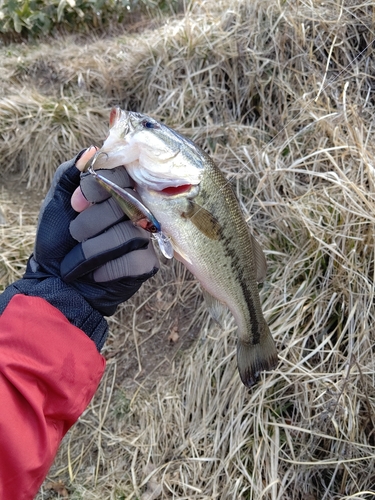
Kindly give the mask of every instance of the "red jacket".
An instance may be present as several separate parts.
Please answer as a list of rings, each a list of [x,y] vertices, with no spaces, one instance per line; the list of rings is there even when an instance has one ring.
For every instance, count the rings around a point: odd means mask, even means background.
[[[105,368],[105,360],[98,352],[94,342],[84,333],[70,323],[60,311],[41,298],[17,294],[10,301],[0,318],[0,500],[29,500],[34,498],[53,461],[62,438],[86,408],[96,390]]]

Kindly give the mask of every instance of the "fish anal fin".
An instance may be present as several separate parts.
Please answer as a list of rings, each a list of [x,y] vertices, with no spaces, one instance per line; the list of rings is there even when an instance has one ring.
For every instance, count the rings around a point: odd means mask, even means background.
[[[266,324],[267,332],[261,337],[261,341],[257,344],[252,344],[247,342],[240,338],[238,339],[237,350],[237,364],[241,380],[245,386],[250,387],[256,383],[259,376],[260,372],[270,370],[276,367],[278,360],[277,350],[273,339],[267,325]]]
[[[202,291],[206,306],[211,316],[218,325],[222,327],[221,319],[225,308],[224,304],[223,304],[209,293],[209,292],[202,287]]]
[[[250,232],[250,237],[252,244],[254,258],[256,274],[256,282],[261,283],[265,280],[267,269],[267,264],[265,256],[263,251],[260,245],[253,235]]]
[[[220,236],[220,232],[221,228],[216,218],[208,211],[204,208],[192,201],[189,201],[189,206],[187,210],[181,214],[182,217],[190,220],[198,229],[202,233],[209,238],[213,240],[218,240]]]

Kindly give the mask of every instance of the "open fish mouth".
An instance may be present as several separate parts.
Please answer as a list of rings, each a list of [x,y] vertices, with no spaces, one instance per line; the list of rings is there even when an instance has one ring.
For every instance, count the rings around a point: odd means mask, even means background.
[[[200,151],[193,142],[183,137],[172,129],[150,117],[140,113],[116,109],[111,112],[110,121],[110,131],[102,147],[96,154],[91,164],[94,169],[108,169],[124,165],[137,185],[145,186],[156,191],[190,185],[198,185],[201,181],[204,169],[200,156]]]

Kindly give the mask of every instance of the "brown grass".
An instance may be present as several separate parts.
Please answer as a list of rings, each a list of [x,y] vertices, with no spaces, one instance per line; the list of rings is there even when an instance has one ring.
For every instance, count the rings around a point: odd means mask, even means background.
[[[52,498],[51,481],[63,481],[71,499],[235,499],[304,500],[369,499],[375,496],[374,296],[375,172],[373,137],[374,109],[374,5],[370,2],[332,2],[208,1],[187,4],[184,15],[136,32],[74,46],[72,38],[32,48],[14,46],[3,55],[0,85],[4,96],[0,101],[0,153],[4,178],[18,170],[32,187],[47,185],[58,162],[73,155],[78,148],[104,140],[109,107],[116,104],[153,115],[196,140],[212,154],[234,186],[253,231],[266,251],[269,269],[261,294],[264,311],[280,353],[280,365],[249,392],[240,384],[235,361],[235,325],[230,315],[224,315],[222,329],[208,318],[194,279],[178,264],[163,265],[161,272],[110,320],[111,334],[104,351],[109,363],[101,387],[87,411],[65,439],[49,477],[39,493],[38,500]],[[0,205],[10,224],[1,227],[0,280],[5,284],[18,276],[28,250],[32,247],[34,217],[26,228],[19,212],[8,213],[7,194],[3,192]],[[172,329],[180,336],[174,346],[168,338]]]

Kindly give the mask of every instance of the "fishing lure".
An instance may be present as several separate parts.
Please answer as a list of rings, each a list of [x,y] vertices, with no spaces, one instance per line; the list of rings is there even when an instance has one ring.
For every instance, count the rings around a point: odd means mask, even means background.
[[[161,226],[159,222],[148,208],[129,190],[124,189],[106,178],[93,169],[93,165],[95,162],[96,156],[88,167],[88,172],[94,177],[101,186],[109,192],[132,222],[135,225],[141,227],[152,234],[156,240],[162,253],[167,259],[172,259],[174,252],[170,238],[162,232]]]

